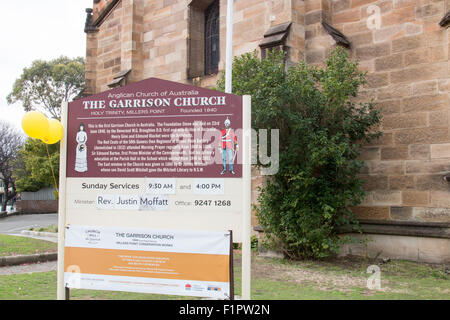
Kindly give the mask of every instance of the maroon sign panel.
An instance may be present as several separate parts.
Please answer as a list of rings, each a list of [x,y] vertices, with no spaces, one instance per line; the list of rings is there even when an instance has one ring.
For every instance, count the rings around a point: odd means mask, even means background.
[[[67,140],[67,177],[177,177],[181,178],[196,177],[242,177],[241,153],[239,147],[242,136],[242,97],[211,90],[154,78],[141,81],[69,103],[68,111]]]

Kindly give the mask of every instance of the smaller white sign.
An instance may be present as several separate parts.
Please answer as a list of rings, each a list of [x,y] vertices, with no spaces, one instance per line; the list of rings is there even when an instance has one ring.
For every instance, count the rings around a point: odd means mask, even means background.
[[[176,178],[147,178],[146,181],[146,192],[150,194],[175,194],[176,192]]]
[[[209,195],[222,195],[225,193],[225,189],[224,185],[225,183],[224,179],[210,178],[197,178],[199,179],[194,179],[194,194]]]
[[[219,299],[228,299],[230,294],[230,234],[226,231],[199,231],[156,229],[138,229],[114,227],[86,226],[71,225],[66,227],[64,270],[64,283],[67,288],[123,291],[203,297],[207,297]],[[95,255],[96,262],[91,261]]]

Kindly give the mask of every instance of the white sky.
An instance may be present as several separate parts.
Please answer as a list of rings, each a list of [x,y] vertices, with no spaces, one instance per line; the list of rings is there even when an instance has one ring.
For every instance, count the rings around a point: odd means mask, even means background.
[[[73,58],[79,56],[85,57],[85,40],[84,25],[86,17],[85,8],[92,7],[94,0],[30,0],[12,1],[0,0],[0,11],[1,15],[0,24],[1,35],[0,40],[0,119],[11,123],[21,130],[21,120],[24,112],[20,102],[9,106],[6,101],[6,96],[11,92],[14,81],[19,78],[24,68],[31,66],[32,61],[39,59],[50,60],[63,55]]]

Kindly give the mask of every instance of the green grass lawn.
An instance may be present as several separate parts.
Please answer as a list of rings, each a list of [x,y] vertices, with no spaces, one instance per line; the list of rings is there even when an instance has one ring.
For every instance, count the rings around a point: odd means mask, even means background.
[[[5,235],[0,235],[0,257],[6,256],[21,255],[33,254],[37,253],[56,252],[57,250],[57,244],[52,242],[34,239],[25,237]]]
[[[46,232],[57,233],[58,231],[58,226],[56,225],[48,225],[50,226],[40,227],[30,228],[31,231],[40,232]]]
[[[331,259],[324,261],[290,261],[279,259],[266,259],[255,257],[252,287],[252,299],[311,299],[315,300],[328,299],[375,300],[417,299],[450,300],[450,275],[446,273],[445,266],[410,262],[406,261],[392,261],[383,264],[379,264],[381,285],[380,290],[371,290],[367,288],[367,280],[372,274],[367,273],[367,268],[371,265],[377,264],[377,261],[356,257],[351,257],[335,259]]]
[[[272,259],[253,256],[252,265],[252,299],[283,300],[298,300],[347,299],[351,300],[368,299],[388,300],[403,299],[417,299],[450,300],[450,275],[447,274],[443,265],[422,264],[405,261],[392,261],[379,265],[381,272],[381,290],[370,290],[366,287],[368,276],[367,267],[377,262],[361,258],[347,258],[333,259],[326,261],[288,261],[280,259]],[[0,300],[11,299],[56,299],[56,272],[0,276]],[[71,299],[81,299],[150,300],[173,299],[193,299],[186,297],[105,291],[71,290]],[[235,286],[236,294],[240,296],[241,288],[240,256],[236,255],[235,264]]]
[[[56,279],[57,275],[56,271],[48,272],[28,274],[23,274],[0,276],[0,300],[56,300]],[[181,299],[181,297],[135,293],[106,291],[84,290],[71,290],[70,295],[71,299],[76,300],[149,300],[172,299]],[[183,299],[189,299],[187,296]]]

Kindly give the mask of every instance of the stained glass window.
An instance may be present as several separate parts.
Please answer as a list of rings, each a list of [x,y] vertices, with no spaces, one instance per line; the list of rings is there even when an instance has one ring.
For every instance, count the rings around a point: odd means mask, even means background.
[[[205,11],[205,74],[212,74],[218,72],[219,56],[219,50],[220,52],[219,43],[219,0],[215,0]]]

